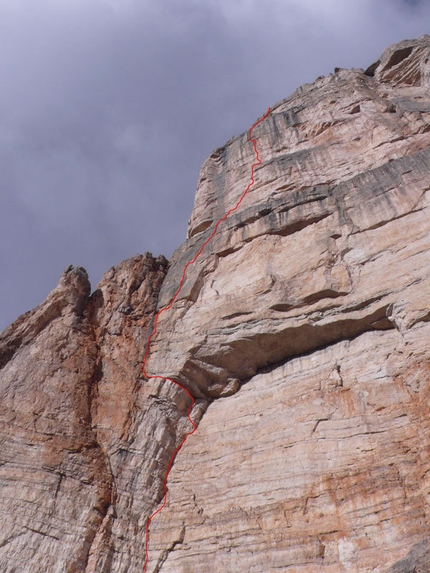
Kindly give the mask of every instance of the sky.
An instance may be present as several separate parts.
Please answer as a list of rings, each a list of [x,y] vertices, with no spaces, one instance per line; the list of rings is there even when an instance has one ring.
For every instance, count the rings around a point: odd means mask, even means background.
[[[68,0],[0,0],[0,330],[24,312],[41,303],[57,284],[63,270],[70,264],[86,267],[94,290],[103,273],[126,258],[148,251],[169,257],[185,238],[200,165],[211,152],[232,137],[245,131],[274,103],[288,96],[300,85],[332,72],[335,67],[367,67],[392,43],[430,33],[430,1],[424,0]]]

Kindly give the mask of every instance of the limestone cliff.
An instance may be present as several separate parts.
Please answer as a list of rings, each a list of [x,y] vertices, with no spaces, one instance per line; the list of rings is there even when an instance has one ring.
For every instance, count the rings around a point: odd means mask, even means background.
[[[147,363],[147,373],[171,378],[186,387],[196,399],[191,417],[200,425],[180,451],[170,472],[168,506],[151,522],[148,573],[271,573],[287,571],[302,573],[408,573],[430,570],[429,502],[430,490],[430,91],[430,36],[390,46],[368,70],[340,70],[303,87],[276,105],[254,132],[262,162],[255,171],[255,184],[188,270],[182,291],[172,308],[160,316]],[[0,573],[142,573],[145,559],[145,523],[163,497],[163,480],[172,455],[188,430],[189,399],[184,391],[169,382],[142,378],[141,365],[156,310],[170,304],[185,264],[192,259],[247,186],[255,155],[247,132],[215,151],[202,166],[187,239],[169,261],[149,254],[134,257],[109,270],[92,295],[85,269],[69,267],[45,302],[0,333],[1,424],[0,473],[3,516],[0,537]]]

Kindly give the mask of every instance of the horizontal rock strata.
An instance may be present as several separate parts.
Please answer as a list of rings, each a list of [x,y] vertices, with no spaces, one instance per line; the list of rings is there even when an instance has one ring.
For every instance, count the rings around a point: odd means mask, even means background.
[[[217,398],[184,448],[172,472],[169,508],[153,523],[151,563],[154,571],[182,573],[201,570],[210,562],[210,571],[264,573],[278,571],[317,572],[412,571],[422,557],[412,557],[427,551],[430,437],[428,419],[430,316],[430,127],[427,59],[430,53],[429,37],[388,48],[373,71],[343,70],[303,88],[273,107],[270,116],[255,131],[262,164],[256,171],[256,185],[205,250],[198,265],[190,268],[180,302],[161,318],[148,369],[178,379],[197,395]],[[160,306],[167,303],[185,260],[197,250],[227,206],[234,205],[246,183],[254,157],[246,133],[213,154],[202,167],[187,241],[175,254],[160,294]]]

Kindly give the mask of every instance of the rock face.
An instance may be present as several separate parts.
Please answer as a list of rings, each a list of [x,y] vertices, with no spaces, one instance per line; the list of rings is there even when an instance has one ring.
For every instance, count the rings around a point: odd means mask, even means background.
[[[167,260],[146,255],[128,260],[108,272],[92,296],[85,269],[69,267],[63,275],[58,286],[41,306],[21,317],[2,333],[0,341],[1,373],[1,462],[0,473],[3,517],[0,544],[0,571],[4,572],[59,573],[123,571],[141,571],[144,517],[160,496],[160,484],[153,475],[157,464],[167,463],[176,433],[181,431],[182,397],[177,398],[171,389],[141,383],[140,362],[144,350],[146,329],[154,313],[158,292],[166,272]]]
[[[250,192],[188,270],[182,291],[171,309],[160,316],[146,367],[148,374],[169,377],[186,387],[197,400],[191,417],[200,425],[178,454],[169,477],[168,505],[151,523],[147,573],[240,572],[410,573],[430,570],[429,502],[430,490],[430,94],[430,36],[390,46],[368,70],[340,70],[303,87],[273,107],[270,114],[253,132],[261,160]],[[0,335],[2,441],[0,475],[4,515],[0,541],[0,570],[5,573],[136,573],[145,567],[145,522],[162,500],[164,476],[175,449],[189,430],[187,393],[168,382],[143,379],[140,367],[155,311],[168,305],[177,288],[185,264],[196,255],[220,218],[236,203],[248,184],[255,155],[247,133],[212,153],[201,169],[187,239],[170,261],[139,255],[110,270],[92,295],[84,269],[69,268],[44,304],[21,317]]]

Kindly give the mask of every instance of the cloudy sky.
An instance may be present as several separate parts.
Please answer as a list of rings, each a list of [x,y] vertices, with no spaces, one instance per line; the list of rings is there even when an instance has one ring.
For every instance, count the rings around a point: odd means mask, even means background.
[[[107,268],[137,253],[148,251],[169,257],[185,238],[186,226],[192,207],[199,166],[209,153],[233,136],[246,130],[269,106],[290,94],[297,86],[333,71],[334,67],[368,67],[390,43],[430,33],[430,1],[411,0],[12,0],[0,0],[0,329],[45,299],[69,263],[86,267],[94,288]]]

